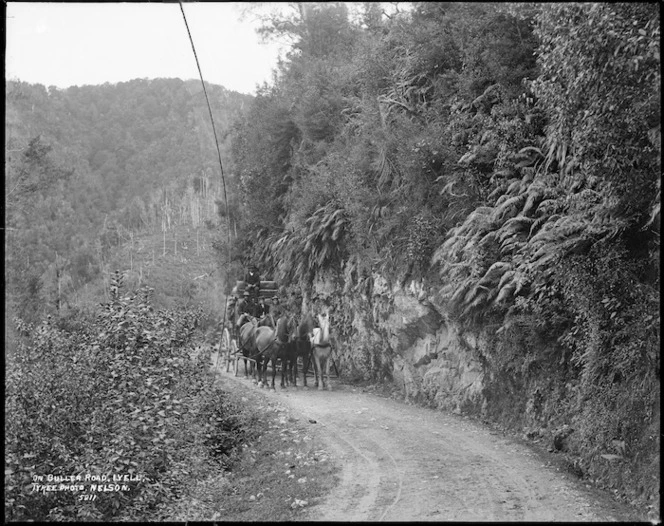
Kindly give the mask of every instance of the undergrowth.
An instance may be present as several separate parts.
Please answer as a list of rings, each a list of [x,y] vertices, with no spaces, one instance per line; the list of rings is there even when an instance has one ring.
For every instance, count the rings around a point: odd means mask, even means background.
[[[212,386],[208,357],[194,353],[200,309],[155,310],[150,301],[151,290],[146,287],[133,294],[124,293],[121,274],[116,273],[111,283],[111,300],[92,314],[83,313],[75,319],[49,318],[35,328],[17,319],[17,329],[22,338],[7,364],[5,406],[5,521],[68,521],[143,520],[152,516],[159,507],[178,498],[191,479],[191,456],[200,455],[223,466],[231,464],[238,446],[251,438],[250,423],[229,399]]]
[[[660,419],[659,336],[660,326],[658,289],[638,278],[644,273],[637,261],[615,245],[597,245],[588,257],[567,258],[555,271],[550,294],[537,301],[523,302],[512,313],[510,328],[496,337],[496,344],[491,351],[493,379],[485,388],[487,403],[482,415],[505,426],[547,439],[553,452],[568,456],[574,473],[600,487],[608,490],[651,515],[659,509]]]

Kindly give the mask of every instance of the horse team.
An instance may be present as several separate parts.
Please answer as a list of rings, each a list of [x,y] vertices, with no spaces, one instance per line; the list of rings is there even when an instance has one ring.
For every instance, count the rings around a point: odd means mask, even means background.
[[[275,388],[277,361],[281,362],[281,387],[286,388],[289,384],[297,388],[298,366],[298,357],[303,359],[303,385],[307,387],[306,374],[313,358],[316,388],[330,390],[329,375],[331,356],[329,313],[317,315],[319,327],[315,327],[314,316],[309,312],[297,323],[293,316],[283,313],[275,320],[271,314],[259,320],[245,313],[236,320],[236,328],[238,336],[238,346],[244,358],[245,370],[245,378],[249,379],[249,370],[260,387],[268,386],[267,371],[270,362],[272,365],[272,374],[271,389]],[[249,369],[246,363],[251,360]]]

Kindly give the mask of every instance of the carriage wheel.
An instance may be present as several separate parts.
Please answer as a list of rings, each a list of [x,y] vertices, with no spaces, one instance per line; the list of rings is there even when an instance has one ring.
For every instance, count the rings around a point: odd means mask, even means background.
[[[221,356],[228,362],[230,357],[229,353],[231,345],[230,343],[231,341],[229,330],[226,328],[224,328],[222,334],[220,352]]]
[[[231,340],[231,345],[230,356],[231,356],[234,363],[234,376],[237,376],[239,366],[238,351],[238,347],[235,339]],[[229,364],[230,366],[230,362],[231,358],[229,358]],[[228,367],[227,370],[228,372]]]
[[[228,359],[229,341],[229,335],[228,331],[225,327],[222,332],[221,338],[218,350],[217,365],[221,361]]]

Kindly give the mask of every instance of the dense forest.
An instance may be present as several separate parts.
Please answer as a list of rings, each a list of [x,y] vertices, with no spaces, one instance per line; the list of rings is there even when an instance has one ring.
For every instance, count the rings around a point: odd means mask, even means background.
[[[223,195],[212,129],[200,81],[183,81],[176,79],[133,80],[112,85],[73,87],[63,90],[9,81],[6,91],[6,197],[8,312],[30,322],[69,306],[84,303],[86,292],[91,302],[107,296],[110,274],[119,263],[113,260],[117,247],[139,232],[169,232],[179,225],[187,225],[193,229],[214,229],[219,222],[216,203]],[[218,86],[209,86],[211,104],[224,155],[228,148],[227,132],[232,121],[252,97],[225,90]]]
[[[377,279],[386,280],[392,290],[416,284],[445,320],[486,340],[480,358],[493,378],[477,414],[512,427],[564,423],[577,474],[638,499],[659,498],[659,333],[661,146],[660,7],[654,3],[501,4],[440,2],[418,3],[386,16],[377,3],[365,3],[358,14],[344,4],[294,4],[290,15],[265,20],[264,35],[295,42],[274,83],[258,94],[232,135],[232,156],[243,187],[242,252],[250,252],[274,278],[314,295],[320,280],[337,284],[329,298],[335,330],[345,342],[341,368],[376,379],[391,379],[397,354],[389,330],[377,335],[373,345],[362,345],[353,298],[360,297],[369,325],[394,304],[374,302]],[[439,403],[420,392],[421,402]]]
[[[491,334],[483,360],[507,378],[550,377],[557,396],[539,410],[542,419],[564,416],[575,424],[571,447],[582,475],[651,508],[659,503],[659,257],[661,170],[660,7],[655,3],[396,3],[387,14],[380,3],[288,3],[290,11],[264,18],[263,36],[292,42],[273,79],[253,97],[208,85],[228,180],[228,208],[223,199],[213,135],[199,81],[160,79],[60,89],[11,81],[6,83],[5,200],[6,352],[17,356],[8,379],[6,413],[18,416],[5,426],[11,480],[6,495],[6,518],[135,517],[177,494],[187,460],[178,451],[195,416],[182,417],[169,397],[201,408],[195,369],[184,361],[193,329],[205,315],[221,318],[217,303],[203,305],[203,312],[154,310],[177,304],[151,301],[149,288],[123,298],[121,269],[135,289],[146,283],[159,295],[157,282],[139,279],[125,249],[143,235],[166,241],[173,231],[190,243],[205,232],[222,281],[250,259],[285,288],[310,298],[318,280],[332,280],[339,289],[330,299],[335,331],[349,341],[353,336],[353,315],[344,299],[351,295],[369,297],[378,277],[399,289],[417,281],[449,318],[467,331]],[[31,463],[80,471],[95,466],[111,471],[137,459],[136,471],[164,474],[158,487],[81,506],[59,493],[31,516],[19,508],[32,502],[20,493]],[[89,374],[118,399],[126,396],[112,380],[126,374],[122,352],[138,364],[148,343],[168,351],[145,358],[145,377],[132,373],[132,403],[108,421],[101,420],[102,405],[84,395],[96,392],[94,380],[78,384],[63,363],[75,359],[77,379]],[[29,412],[44,391],[34,375],[45,374],[61,401],[67,400],[67,387],[79,386],[75,405]],[[371,379],[391,380],[392,360],[384,348],[364,350],[363,370]],[[154,402],[141,424],[160,426],[164,455],[158,458],[131,418]],[[94,431],[87,442],[57,430],[56,417]],[[45,424],[58,439],[57,457],[39,433]],[[123,425],[122,448],[103,433]],[[159,391],[154,386],[173,362],[177,370]],[[225,259],[228,228],[233,232],[232,261]],[[517,414],[489,415],[519,425]],[[339,366],[352,371],[352,360]]]
[[[200,353],[201,329],[215,321],[223,301],[217,281],[226,251],[218,242],[227,236],[218,209],[224,198],[212,127],[200,81],[172,79],[134,80],[129,82],[59,89],[15,81],[6,82],[5,162],[5,359],[7,364],[5,399],[5,520],[157,520],[159,505],[173,501],[192,478],[209,476],[210,469],[222,469],[248,431],[241,423],[243,417],[213,384],[208,374],[209,353]],[[229,156],[229,126],[253,97],[208,84],[208,93],[223,156]],[[88,492],[91,484],[114,489],[113,480],[84,479],[114,473],[131,478],[130,489],[98,494]],[[63,484],[67,490],[48,491]],[[80,484],[85,490],[70,490]]]

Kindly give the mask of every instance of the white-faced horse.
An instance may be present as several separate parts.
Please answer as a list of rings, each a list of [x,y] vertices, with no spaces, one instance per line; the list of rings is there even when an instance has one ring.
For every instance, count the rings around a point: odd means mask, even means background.
[[[319,327],[313,329],[313,333],[311,337],[312,352],[314,361],[315,381],[315,385],[321,390],[326,388],[331,391],[331,386],[329,380],[329,371],[331,359],[331,351],[329,327],[329,314],[318,315]],[[320,375],[320,384],[319,381],[319,373]]]

